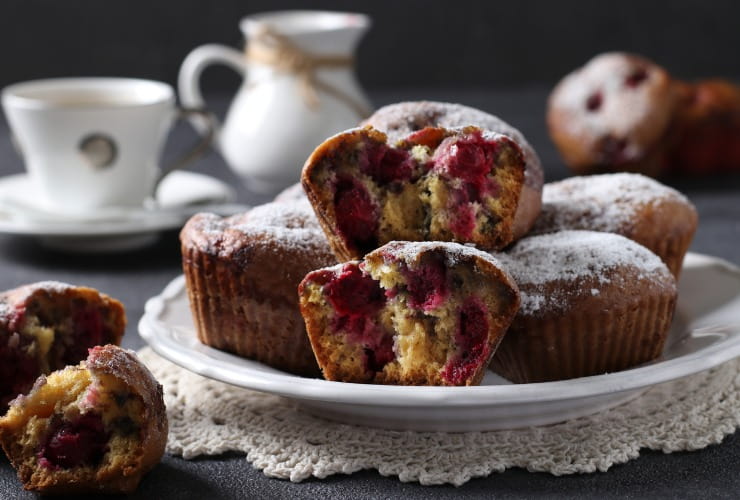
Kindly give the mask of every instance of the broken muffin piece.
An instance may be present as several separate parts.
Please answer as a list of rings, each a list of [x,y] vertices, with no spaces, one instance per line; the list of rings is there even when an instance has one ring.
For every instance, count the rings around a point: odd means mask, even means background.
[[[70,285],[58,282],[46,281],[23,286],[0,294],[0,414],[4,413],[10,400],[29,390],[39,375],[46,374],[70,364],[77,364],[87,356],[88,348],[104,344],[119,344],[125,331],[126,319],[123,305],[118,301],[91,288]]]
[[[479,383],[492,356],[519,306],[518,287],[492,256],[469,246],[446,242],[391,242],[367,255],[364,261],[353,261],[309,273],[299,287],[301,309],[314,353],[326,379],[334,381],[410,385],[475,385]]]
[[[370,127],[350,130],[330,138],[317,148],[306,162],[302,174],[302,184],[335,253],[340,262],[360,258],[368,252],[392,240],[424,241],[431,240],[471,243],[488,250],[503,248],[520,235],[515,234],[515,219],[522,192],[525,165],[521,148],[509,137],[471,126],[451,129],[428,127],[413,133],[393,146],[387,143],[386,135]]]
[[[39,378],[28,395],[22,395],[11,402],[8,412],[0,421],[0,443],[26,489],[44,493],[128,493],[136,488],[143,475],[158,463],[164,451],[168,430],[162,387],[133,353],[113,345],[92,347],[85,361]]]

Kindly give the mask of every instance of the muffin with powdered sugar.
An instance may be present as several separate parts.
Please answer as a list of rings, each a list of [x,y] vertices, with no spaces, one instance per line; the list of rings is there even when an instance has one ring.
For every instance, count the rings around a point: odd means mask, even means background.
[[[620,235],[588,231],[562,231],[522,239],[506,252],[495,255],[518,284],[521,296],[521,306],[491,363],[492,370],[515,383],[542,382],[594,375],[622,370],[656,359],[661,355],[668,333],[676,304],[677,290],[675,279],[661,259],[644,247]]]
[[[566,230],[587,230],[616,233],[633,240],[649,249],[663,260],[675,277],[679,276],[683,260],[697,228],[698,216],[693,204],[681,193],[652,179],[639,174],[618,173],[576,177],[546,184],[543,190],[543,205],[542,210],[530,234],[534,235]]]
[[[191,218],[181,231],[182,260],[190,306],[199,340],[206,345],[265,363],[270,366],[299,375],[316,376],[319,370],[308,340],[298,303],[297,286],[309,271],[336,263],[327,241],[307,200],[295,199],[258,206],[245,213],[224,218],[213,214],[198,214]]]

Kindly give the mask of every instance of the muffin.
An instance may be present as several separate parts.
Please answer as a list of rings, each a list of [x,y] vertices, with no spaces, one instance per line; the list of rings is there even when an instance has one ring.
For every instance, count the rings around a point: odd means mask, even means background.
[[[601,173],[620,170],[641,172],[654,176],[660,173],[664,165],[665,146],[664,138],[669,128],[679,96],[670,76],[663,68],[640,56],[618,52],[611,52],[596,56],[583,66],[564,77],[557,85],[548,99],[547,122],[550,135],[566,164],[577,174]]]
[[[516,284],[490,255],[468,246],[441,242],[391,242],[367,255],[364,261],[353,261],[309,273],[299,287],[301,310],[305,319],[311,344],[326,379],[347,382],[412,385],[474,385],[479,383],[519,304]]]
[[[680,99],[672,122],[670,155],[666,161],[671,171],[694,174],[736,171],[740,168],[740,86],[726,80],[712,79],[697,82],[693,84],[678,81]]]
[[[389,143],[393,144],[403,139],[412,133],[427,127],[441,127],[448,128],[474,126],[510,137],[522,148],[525,164],[525,177],[515,218],[515,239],[527,232],[532,225],[539,211],[544,175],[540,159],[535,151],[520,131],[498,117],[475,108],[455,103],[428,101],[410,101],[387,105],[379,109],[363,122],[364,127],[368,125],[387,134]]]
[[[342,261],[360,258],[370,251],[392,240],[419,241],[451,241],[471,243],[488,250],[503,248],[517,237],[515,221],[524,179],[524,161],[520,147],[511,138],[474,127],[453,129],[426,128],[416,132],[394,146],[388,145],[386,135],[369,127],[343,132],[327,140],[314,151],[305,164],[302,174],[302,184],[337,258]]]
[[[168,427],[162,388],[133,353],[112,345],[92,347],[86,360],[39,378],[28,395],[21,395],[12,402],[6,415],[0,419],[0,442],[26,489],[46,494],[129,493],[135,490],[143,475],[154,467],[162,457],[167,439]]]
[[[44,281],[19,287],[0,294],[0,414],[4,413],[10,400],[29,390],[38,376],[81,361],[87,356],[88,348],[102,344],[119,344],[125,331],[126,319],[123,305],[118,301],[91,288],[76,286],[58,282]]]
[[[532,230],[532,235],[567,230],[588,230],[616,233],[633,240],[649,249],[663,260],[675,277],[679,276],[683,260],[697,228],[698,216],[693,204],[679,192],[656,181],[639,174],[621,173],[574,177],[544,185],[543,193],[543,205],[541,213]]]
[[[600,374],[622,370],[656,359],[661,355],[671,322],[676,302],[677,291],[675,279],[661,259],[644,247],[620,235],[587,231],[562,231],[554,233],[524,238],[506,252],[496,255],[518,284],[521,296],[521,306],[491,363],[492,370],[515,383],[544,382]]]
[[[337,263],[307,200],[268,203],[254,208],[246,213],[224,218],[211,214],[198,214],[191,218],[181,231],[182,256],[188,296],[198,339],[206,345],[242,356],[294,374],[310,376],[319,375],[319,370],[308,340],[298,303],[297,285],[309,271]]]
[[[564,161],[577,174],[615,171],[632,171],[654,176],[666,173],[709,173],[737,170],[740,166],[740,86],[726,80],[712,79],[690,83],[673,78],[665,69],[642,57],[626,53],[612,52],[597,56],[581,68],[569,74],[555,87],[548,101],[547,121],[550,134]]]

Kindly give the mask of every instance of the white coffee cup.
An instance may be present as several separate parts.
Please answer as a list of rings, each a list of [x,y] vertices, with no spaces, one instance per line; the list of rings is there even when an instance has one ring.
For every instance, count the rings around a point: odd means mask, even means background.
[[[84,77],[47,79],[16,83],[2,90],[2,104],[15,140],[23,158],[31,181],[39,197],[34,203],[48,209],[69,213],[82,212],[101,207],[141,206],[153,194],[157,184],[164,175],[205,151],[212,138],[210,133],[176,164],[160,169],[159,161],[165,140],[176,118],[193,114],[208,115],[202,111],[177,108],[173,88],[165,83],[141,79]]]

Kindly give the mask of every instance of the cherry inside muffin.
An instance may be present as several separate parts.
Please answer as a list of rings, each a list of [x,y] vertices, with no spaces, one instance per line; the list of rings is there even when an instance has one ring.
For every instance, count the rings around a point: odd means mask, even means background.
[[[453,243],[431,243],[391,242],[368,255],[364,261],[353,261],[309,273],[300,286],[301,306],[314,352],[326,378],[339,381],[418,385],[473,385],[479,382],[489,361],[518,306],[517,288],[507,275],[497,267],[491,256],[472,248]]]
[[[492,249],[503,247],[513,240],[513,221],[524,178],[524,161],[520,147],[508,137],[472,127],[449,129],[429,127],[415,132],[395,145],[387,144],[385,135],[369,127],[346,132],[330,139],[309,158],[303,174],[304,186],[324,228],[334,237],[330,239],[334,250],[342,260],[358,258],[377,247],[392,240],[422,241],[426,240],[472,242],[483,248]]]
[[[108,443],[110,436],[110,432],[106,430],[101,415],[92,411],[69,421],[65,421],[60,418],[55,418],[50,426],[49,432],[37,454],[40,466],[50,469],[61,468],[71,468],[86,465],[98,465],[109,448]]]

